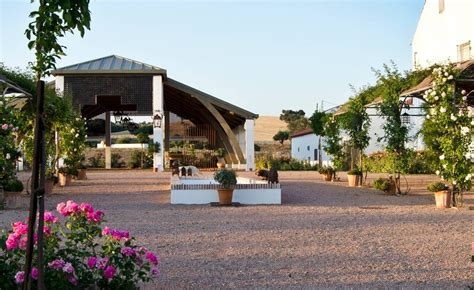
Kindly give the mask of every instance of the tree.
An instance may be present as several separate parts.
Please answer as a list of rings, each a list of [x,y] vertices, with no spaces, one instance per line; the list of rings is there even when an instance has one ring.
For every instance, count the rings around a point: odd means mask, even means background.
[[[289,132],[287,131],[279,131],[273,136],[273,140],[276,141],[281,142],[279,143],[283,145],[284,141],[288,140],[289,138]]]
[[[28,230],[28,238],[25,263],[25,277],[22,288],[27,289],[31,286],[30,281],[33,256],[36,215],[39,208],[38,228],[42,229],[44,224],[44,198],[45,170],[45,150],[44,143],[45,125],[43,121],[44,105],[44,83],[41,78],[48,75],[55,66],[56,60],[65,54],[63,45],[59,44],[58,39],[68,33],[72,33],[77,29],[83,37],[85,30],[90,28],[90,21],[89,0],[58,0],[54,1],[39,0],[39,6],[37,10],[30,13],[29,17],[34,19],[29,24],[25,34],[29,41],[28,47],[35,50],[35,61],[32,66],[36,77],[36,108],[34,157],[32,177],[32,191],[30,203]],[[43,241],[43,231],[38,230],[38,289],[44,289]]]
[[[150,141],[149,135],[145,133],[141,132],[143,133],[138,133],[136,137],[137,137],[138,142],[140,143],[142,148],[141,155],[141,168],[143,168],[143,162],[145,153],[144,152],[144,144],[148,144]]]
[[[287,123],[288,129],[290,133],[293,133],[297,131],[305,129],[309,127],[309,122],[307,118],[305,116],[305,112],[302,110],[297,111],[289,110],[282,110],[282,112],[280,115],[280,120],[284,121]]]
[[[328,118],[324,125],[325,143],[323,147],[326,153],[333,157],[333,166],[335,170],[335,174],[338,169],[341,169],[344,161],[344,157],[343,146],[341,143],[342,139],[340,135],[340,125],[337,118],[329,114],[327,116]]]
[[[350,138],[350,145],[358,151],[359,159],[359,167],[361,171],[363,168],[363,150],[368,146],[370,138],[368,133],[370,126],[370,119],[366,109],[367,104],[374,99],[375,86],[367,86],[359,91],[347,104],[347,112],[341,116],[342,126],[344,130],[346,130]],[[355,161],[351,153],[351,169],[353,169]],[[361,186],[362,184],[362,178],[361,180]]]
[[[322,165],[322,137],[325,136],[325,127],[326,123],[328,120],[328,114],[322,111],[316,110],[313,114],[309,119],[310,123],[310,126],[315,134],[317,135],[319,139],[318,146],[318,150],[319,154],[318,158],[320,168]]]

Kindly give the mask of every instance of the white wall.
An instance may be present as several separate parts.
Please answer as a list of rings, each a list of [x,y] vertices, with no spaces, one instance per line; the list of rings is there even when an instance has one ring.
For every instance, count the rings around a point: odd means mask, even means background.
[[[314,150],[319,148],[319,139],[317,135],[313,134],[308,134],[301,136],[291,138],[291,157],[298,160],[304,161],[308,161],[312,164],[318,163],[319,153],[315,155]],[[322,148],[322,159],[323,163],[330,161],[331,159]],[[321,149],[324,145],[324,137],[322,140],[322,144]]]
[[[444,10],[441,14],[439,11],[439,0],[426,0],[418,24],[412,43],[412,50],[413,66],[415,69],[415,63],[420,67],[427,67],[435,63],[458,62],[458,45],[471,41],[471,47],[474,45],[474,1],[470,0],[444,0]],[[471,48],[471,59],[474,53]]]
[[[160,143],[160,149],[161,147],[160,153],[154,153],[153,163],[153,167],[163,172],[164,168],[164,153],[163,155],[164,149],[164,128],[165,120],[163,106],[164,105],[163,88],[162,75],[153,76],[153,86],[152,90],[153,94],[153,105],[152,103],[153,111],[153,116],[156,114],[160,114],[162,117],[162,124],[161,128],[153,128],[153,142],[157,142]]]

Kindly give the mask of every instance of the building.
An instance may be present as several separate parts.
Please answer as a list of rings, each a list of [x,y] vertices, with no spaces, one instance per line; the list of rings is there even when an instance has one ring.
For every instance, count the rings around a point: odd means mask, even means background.
[[[434,64],[442,64],[450,62],[463,62],[474,58],[474,54],[472,50],[474,39],[474,1],[468,0],[425,0],[424,4],[412,43],[412,50],[413,68],[426,68]]]
[[[193,127],[189,131],[201,139],[214,146],[225,148],[226,152],[225,159],[228,166],[233,168],[250,170],[254,170],[254,139],[253,132],[255,120],[257,115],[168,77],[165,69],[115,55],[112,55],[56,69],[52,73],[55,78],[54,84],[56,89],[72,100],[73,106],[80,110],[83,117],[89,119],[104,114],[106,122],[105,150],[106,166],[110,168],[111,154],[110,120],[112,115],[143,116],[149,116],[154,125],[153,132],[153,141],[160,144],[161,152],[155,154],[154,161],[154,169],[161,170],[170,163],[168,152],[170,147],[170,114],[172,113],[192,123]]]
[[[291,136],[291,157],[297,160],[310,163],[312,165],[319,164],[319,159],[321,154],[321,161],[323,165],[327,165],[331,163],[331,159],[322,148],[323,148],[324,144],[324,138],[320,139],[318,135],[314,134],[311,128],[308,128],[303,130],[295,132]],[[321,142],[321,152],[319,152],[319,142]]]

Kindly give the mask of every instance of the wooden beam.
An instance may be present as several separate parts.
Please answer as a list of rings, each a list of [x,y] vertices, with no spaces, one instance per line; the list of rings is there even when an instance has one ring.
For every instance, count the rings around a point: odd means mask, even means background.
[[[198,95],[193,95],[196,99],[200,101],[204,106],[212,115],[216,119],[220,126],[223,130],[233,150],[238,162],[245,165],[245,159],[237,139],[235,135],[226,121],[219,111],[206,99],[202,98]]]

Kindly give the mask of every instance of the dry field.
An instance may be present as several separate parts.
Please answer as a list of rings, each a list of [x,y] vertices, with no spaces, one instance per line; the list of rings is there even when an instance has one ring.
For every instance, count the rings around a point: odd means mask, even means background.
[[[283,130],[281,131],[287,130],[287,126],[285,122],[280,120],[278,116],[260,116],[256,119],[254,133],[254,137],[256,142],[267,141],[273,141],[273,137],[278,131]]]
[[[144,286],[148,289],[165,288],[380,288],[393,289],[446,288],[461,289],[473,283],[473,266],[470,261],[474,211],[468,209],[474,202],[472,193],[466,196],[467,208],[435,210],[433,197],[422,190],[413,191],[417,194],[400,197],[388,196],[371,189],[345,187],[343,182],[325,183],[316,172],[280,172],[282,188],[282,206],[249,206],[217,208],[206,205],[187,206],[170,204],[169,173],[155,174],[148,171],[90,171],[88,181],[77,181],[70,187],[59,189],[47,199],[47,208],[52,210],[57,202],[73,199],[79,202],[91,202],[96,208],[105,210],[109,226],[129,230],[141,243],[158,252],[161,258],[161,278],[154,284]],[[7,227],[12,221],[25,218],[26,210],[0,210],[0,227]],[[420,182],[430,180],[430,176],[412,178]]]

